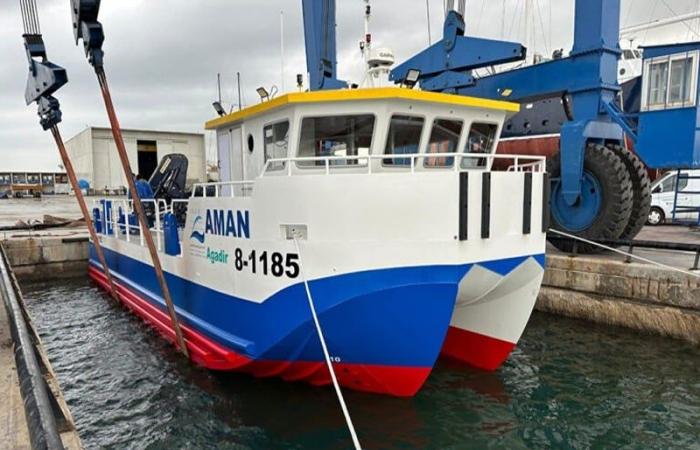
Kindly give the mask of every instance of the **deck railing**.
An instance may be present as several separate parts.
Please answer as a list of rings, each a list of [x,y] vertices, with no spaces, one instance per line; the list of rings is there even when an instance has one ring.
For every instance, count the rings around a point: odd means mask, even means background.
[[[254,183],[254,179],[247,181],[233,181],[221,182],[199,183],[194,184],[191,197],[215,198],[224,197],[247,197],[251,195]]]
[[[318,174],[320,168],[328,175],[351,169],[362,169],[365,174],[384,173],[403,170],[413,173],[437,170],[448,170],[456,172],[475,171],[489,171],[532,172],[541,173],[546,171],[546,158],[542,156],[471,153],[419,153],[411,154],[363,155],[312,157],[297,157],[268,159],[262,171],[262,176],[286,174],[288,176],[310,174]],[[439,160],[450,161],[450,164],[439,164]],[[372,163],[377,161],[381,162],[379,167]],[[504,163],[502,168],[496,163]]]
[[[414,173],[436,171],[448,171],[457,172],[480,171],[525,172],[542,173],[546,171],[546,158],[542,156],[471,153],[415,153],[417,154],[363,155],[312,157],[294,157],[269,159],[263,168],[261,177],[274,176],[316,175],[320,173],[328,175],[336,173],[366,173],[364,174],[407,172]],[[198,183],[193,186],[192,197],[209,198],[227,198],[248,197],[252,195],[255,180],[222,182]]]
[[[140,245],[145,247],[144,235],[144,231],[138,223],[134,225],[129,222],[130,215],[134,213],[133,201],[128,199],[120,199],[107,198],[93,200],[93,205],[100,210],[102,222],[102,234],[107,234],[112,235],[127,242],[138,239]],[[153,214],[148,216],[153,218],[153,226],[148,231],[152,233],[157,246],[158,251],[163,251],[164,240],[163,238],[164,232],[162,224],[162,218],[167,213],[172,213],[176,203],[174,202],[188,202],[185,200],[173,200],[173,204],[168,205],[165,199],[140,199],[146,210],[153,208]],[[110,206],[108,215],[106,214],[107,210],[103,205],[104,202],[108,202]],[[119,222],[120,212],[123,214],[124,222]]]

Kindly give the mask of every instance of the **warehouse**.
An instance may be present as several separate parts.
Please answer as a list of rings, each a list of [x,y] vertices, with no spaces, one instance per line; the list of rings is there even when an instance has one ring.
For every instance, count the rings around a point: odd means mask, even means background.
[[[133,172],[147,179],[152,175],[161,159],[166,155],[176,153],[185,155],[189,161],[187,180],[188,185],[206,181],[206,171],[205,140],[203,134],[178,132],[122,129],[125,144]],[[127,183],[119,159],[112,133],[110,128],[88,127],[65,143],[73,163],[78,179],[87,181],[94,190],[120,191],[124,189]]]

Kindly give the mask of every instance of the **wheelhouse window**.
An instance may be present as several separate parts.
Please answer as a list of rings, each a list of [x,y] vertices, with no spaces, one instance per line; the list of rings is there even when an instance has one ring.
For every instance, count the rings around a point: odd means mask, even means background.
[[[473,122],[471,126],[465,148],[464,153],[471,154],[490,154],[493,152],[496,139],[496,134],[498,130],[498,126],[493,124]],[[487,163],[487,158],[469,157],[463,157],[461,164],[461,168],[466,168],[485,167]]]
[[[352,115],[348,116],[320,117],[303,118],[300,143],[298,157],[341,157],[328,162],[332,166],[350,166],[367,165],[367,158],[346,158],[354,156],[367,157],[370,151],[376,118],[372,115]],[[296,164],[302,167],[310,167],[325,166],[325,161],[300,161]]]
[[[265,162],[271,159],[280,159],[287,158],[288,153],[289,135],[290,124],[288,120],[264,127],[263,131],[264,141],[264,158]],[[280,170],[286,167],[285,162],[273,162],[268,166],[268,170]]]
[[[698,51],[685,53],[651,59],[645,62],[645,71],[642,104],[642,110],[656,110],[692,106],[696,105],[698,60]]]
[[[427,154],[448,154],[456,152],[462,132],[464,122],[456,120],[438,119],[434,121],[427,150]],[[429,156],[425,158],[424,167],[452,167],[454,163],[454,157],[444,156],[437,156],[433,157]]]
[[[404,115],[394,115],[391,119],[384,155],[392,155],[415,154],[419,153],[420,143],[422,132],[424,125],[424,119],[420,117]],[[410,158],[391,158],[382,160],[384,165],[393,166],[409,166],[411,162]]]

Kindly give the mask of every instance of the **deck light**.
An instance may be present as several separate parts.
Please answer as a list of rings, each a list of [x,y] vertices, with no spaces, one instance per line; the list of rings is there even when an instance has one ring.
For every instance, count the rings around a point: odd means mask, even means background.
[[[404,81],[405,86],[411,89],[416,85],[420,77],[421,73],[421,71],[416,69],[410,69],[407,73],[406,77]]]
[[[270,96],[266,88],[262,87],[260,87],[256,89],[257,92],[260,97],[261,101],[263,102],[269,99],[269,95]]]
[[[222,106],[220,102],[216,101],[212,103],[212,104],[214,108],[217,113],[218,114],[223,117],[224,116],[227,114],[225,109]]]

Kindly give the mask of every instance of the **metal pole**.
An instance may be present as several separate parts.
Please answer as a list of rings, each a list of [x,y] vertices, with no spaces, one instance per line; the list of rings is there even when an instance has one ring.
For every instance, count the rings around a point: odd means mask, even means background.
[[[280,44],[281,66],[281,93],[284,94],[285,92],[285,56],[284,51],[285,53],[284,42],[284,12],[280,10]]]
[[[431,24],[430,11],[429,0],[426,0],[426,7],[427,23],[428,39],[429,47],[432,46],[432,41]]]
[[[237,79],[238,99],[238,110],[240,111],[242,108],[242,102],[241,89],[240,72],[237,72]]]
[[[112,100],[104,70],[100,67],[96,72],[107,111],[118,152],[127,181],[141,229],[141,234],[147,245],[168,311],[176,336],[176,340],[179,348],[185,356],[189,356],[176,313],[163,271],[154,241],[147,223],[142,203],[135,186],[131,168],[120,127]]]
[[[58,127],[55,125],[50,129],[57,146],[70,183],[73,190],[87,226],[90,236],[94,244],[97,256],[102,266],[110,287],[110,293],[115,300],[119,300],[118,292],[116,288],[110,271],[98,236],[81,190],[78,183],[72,163],[68,155]]]
[[[222,100],[221,93],[221,74],[219,73],[217,73],[217,79],[218,97],[218,101],[220,105]]]

